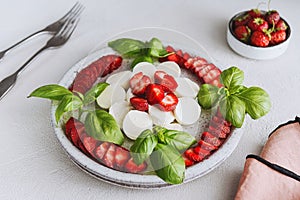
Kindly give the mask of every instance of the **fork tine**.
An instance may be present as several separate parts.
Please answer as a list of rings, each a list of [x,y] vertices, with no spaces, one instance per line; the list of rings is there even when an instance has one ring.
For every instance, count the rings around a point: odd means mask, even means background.
[[[67,17],[75,11],[73,10],[75,10],[79,7],[77,6],[81,6],[82,5],[78,2],[76,2],[72,8],[59,20],[63,20],[62,21],[66,20]]]
[[[65,40],[68,40],[74,31],[78,23],[80,18],[78,17],[76,18],[72,18],[68,19],[62,28],[57,34],[59,36],[65,38]]]

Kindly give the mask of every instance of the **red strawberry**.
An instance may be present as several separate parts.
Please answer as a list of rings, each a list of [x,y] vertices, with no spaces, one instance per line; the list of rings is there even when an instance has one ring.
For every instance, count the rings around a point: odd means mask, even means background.
[[[276,25],[280,19],[280,16],[278,12],[279,11],[273,10],[269,11],[268,11],[265,16],[266,21],[271,25],[275,24]]]
[[[235,18],[233,23],[234,27],[242,26],[247,25],[248,21],[252,18],[251,17],[247,12],[247,14],[240,16],[236,18]]]
[[[129,82],[130,86],[131,90],[132,88],[132,93],[139,96],[144,95],[146,88],[151,82],[151,79],[147,76],[142,74],[144,73],[140,72],[139,72],[132,77]]]
[[[247,12],[247,13],[253,18],[262,16],[262,14],[260,10],[256,9],[252,9]]]
[[[175,52],[175,49],[171,46],[167,46],[166,49],[167,52],[170,53]]]
[[[195,161],[191,160],[184,155],[182,155],[183,158],[185,162],[185,166],[188,167],[193,165],[195,163],[193,162]]]
[[[147,164],[145,162],[139,165],[135,164],[133,160],[133,158],[130,158],[127,162],[124,167],[127,172],[134,173],[138,173],[143,171],[147,168]]]
[[[249,28],[253,31],[260,31],[264,32],[264,31],[268,30],[269,26],[267,20],[266,22],[263,18],[257,17],[255,18],[254,18],[247,23],[249,24],[247,24]]]
[[[183,56],[184,59],[187,60],[191,57],[188,53],[184,53]]]
[[[172,54],[167,57],[168,61],[172,61],[177,63],[178,65],[179,61],[180,63],[181,57],[179,56],[175,53],[173,54]]]
[[[286,32],[282,30],[274,32],[271,33],[271,37],[270,44],[275,45],[280,43],[286,40]]]
[[[207,60],[203,58],[199,57],[194,57],[196,58],[191,58],[186,61],[185,64],[185,68],[190,69],[194,71],[198,68],[201,68],[203,65],[208,64]]]
[[[98,142],[92,137],[86,135],[86,137],[83,137],[82,141],[83,145],[87,151],[88,151],[90,155],[93,155],[93,151],[94,151],[96,147]]]
[[[178,99],[176,95],[174,93],[170,92],[168,93],[167,93],[163,99],[159,103],[159,108],[163,111],[173,111],[176,107],[178,103]]]
[[[201,139],[210,144],[214,146],[219,147],[222,143],[222,141],[217,138],[217,137],[208,132],[203,132],[201,138]]]
[[[95,155],[98,160],[102,162],[102,160],[105,155],[111,144],[112,143],[107,142],[103,142],[102,144],[97,147],[95,151]]]
[[[209,84],[216,86],[220,88],[224,86],[223,85],[220,80],[220,76],[217,77],[208,83]]]
[[[118,146],[116,146],[115,161],[115,167],[120,170],[122,169],[125,164],[129,159],[130,158],[130,154],[128,150],[122,147]]]
[[[275,26],[275,30],[278,30],[276,31],[280,30],[284,30],[285,31],[288,27],[285,22],[284,22],[281,18]]]
[[[208,131],[209,132],[213,135],[217,137],[218,138],[223,138],[223,139],[227,137],[227,133],[222,131],[222,130],[218,128],[220,127],[211,126],[209,126]]]
[[[163,71],[156,71],[154,75],[154,82],[168,88],[169,90],[174,92],[178,86],[178,85],[174,78],[170,75]]]
[[[182,50],[177,50],[176,53],[178,56],[183,57],[183,53]]]
[[[242,41],[247,42],[251,34],[251,30],[247,27],[249,26],[242,25],[244,26],[239,26],[234,29],[234,32],[237,38]]]
[[[194,152],[200,156],[204,158],[203,159],[210,155],[210,151],[208,151],[204,149],[199,146],[195,146],[197,147],[194,147]]]
[[[221,70],[219,68],[215,67],[215,68],[211,70],[206,74],[203,76],[203,80],[205,83],[209,83],[213,81],[211,80],[214,80],[220,76],[221,72]]]
[[[146,94],[146,98],[149,104],[151,105],[158,104],[162,101],[164,97],[164,92],[165,94],[163,87],[161,85],[155,84],[151,84],[147,86],[145,94]]]
[[[269,37],[264,33],[260,31],[254,31],[250,39],[252,45],[259,47],[265,47],[269,45]]]
[[[132,97],[131,99],[130,97],[130,101],[131,105],[135,108],[134,109],[141,111],[147,111],[149,106],[148,107],[148,103],[147,100],[139,97]]]
[[[204,141],[205,140],[200,139],[198,143],[198,147],[199,146],[203,149],[207,150],[208,151],[213,151],[217,149],[218,147],[215,146]]]
[[[193,150],[193,148],[189,148],[191,149],[187,149],[184,153],[184,154],[188,159],[193,161],[195,162],[199,162],[203,160],[204,158],[198,154],[196,154]]]
[[[111,144],[107,150],[105,155],[104,156],[102,160],[104,164],[108,167],[112,168],[114,167],[115,159],[116,145],[115,145],[111,143]]]

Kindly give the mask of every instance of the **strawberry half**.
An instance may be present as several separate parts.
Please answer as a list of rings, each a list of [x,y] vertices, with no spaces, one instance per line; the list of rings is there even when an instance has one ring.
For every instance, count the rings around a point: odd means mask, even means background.
[[[104,154],[103,160],[102,160],[104,164],[108,167],[113,168],[114,166],[115,161],[116,145],[112,144],[111,144],[107,150],[105,156]]]
[[[154,82],[163,86],[167,88],[171,91],[174,92],[178,86],[178,85],[174,78],[170,75],[163,71],[156,71],[154,75]]]
[[[184,158],[185,166],[187,167],[192,166],[194,163],[194,161],[188,158],[184,155],[182,155],[183,160]]]
[[[82,141],[83,145],[90,155],[93,155],[93,151],[95,150],[97,144],[97,140],[94,139],[94,138],[87,135],[86,136],[85,138],[84,136]]]
[[[146,98],[149,104],[151,105],[158,104],[162,101],[164,97],[164,92],[165,94],[163,87],[161,85],[155,84],[149,84],[146,89],[145,95],[146,93]]]
[[[124,167],[127,172],[134,173],[138,173],[144,171],[147,167],[147,165],[144,161],[143,163],[139,165],[135,164],[135,161],[134,163],[133,158],[130,158],[127,163],[126,163]]]
[[[167,112],[169,111],[173,111],[176,107],[178,103],[178,99],[176,95],[174,93],[170,92],[166,94],[164,98],[163,98],[159,104],[159,108],[163,111]]]
[[[149,107],[148,104],[147,100],[139,97],[132,97],[131,99],[130,97],[130,101],[131,105],[135,108],[134,109],[141,111],[147,111]]]
[[[98,160],[102,162],[102,160],[105,155],[111,144],[108,142],[104,142],[96,148],[95,152],[95,156]]]
[[[147,87],[151,82],[151,79],[147,76],[145,75],[141,72],[139,72],[132,77],[129,82],[130,86],[131,90],[132,88],[132,93],[139,96],[145,95],[144,94]]]
[[[124,167],[125,163],[129,160],[130,156],[130,154],[128,150],[120,146],[116,146],[115,155],[115,167],[120,170]]]
[[[210,144],[214,146],[219,147],[222,143],[222,141],[217,138],[217,137],[208,132],[203,132],[201,138],[201,139]]]
[[[198,146],[202,148],[203,149],[207,150],[208,151],[213,151],[217,149],[218,147],[215,146],[211,144],[204,141],[205,140],[200,139],[198,143]]]

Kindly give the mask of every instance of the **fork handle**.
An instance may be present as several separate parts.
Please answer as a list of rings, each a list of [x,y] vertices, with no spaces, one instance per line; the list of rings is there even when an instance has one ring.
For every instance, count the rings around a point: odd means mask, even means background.
[[[6,53],[15,47],[27,40],[34,36],[43,32],[44,31],[43,29],[38,31],[37,31],[31,34],[19,41],[14,44],[6,49],[0,52],[0,60],[3,58]]]
[[[46,45],[39,50],[32,56],[17,70],[12,74],[5,78],[0,82],[0,100],[4,97],[15,84],[18,76],[31,61],[39,54],[43,51],[49,47]]]

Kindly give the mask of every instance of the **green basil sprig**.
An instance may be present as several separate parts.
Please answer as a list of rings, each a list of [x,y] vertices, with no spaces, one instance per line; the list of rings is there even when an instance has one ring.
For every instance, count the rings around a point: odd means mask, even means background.
[[[149,42],[147,41],[145,42],[129,38],[122,38],[112,41],[108,42],[108,46],[120,54],[124,57],[133,59],[132,63],[131,64],[131,68],[134,68],[135,65],[141,62],[146,62],[153,63],[155,59],[156,59],[168,56],[169,55],[173,53],[168,53],[163,46],[163,45],[160,40],[156,38],[152,38]]]
[[[219,106],[220,111],[227,121],[231,122],[234,127],[240,128],[244,122],[245,116],[248,113],[252,119],[257,119],[267,114],[270,110],[271,106],[271,102],[269,96],[266,91],[258,87],[247,87],[242,85],[244,79],[244,75],[243,71],[236,67],[232,67],[225,70],[221,73],[220,80],[224,86],[220,88],[212,85],[207,84],[203,84],[200,88],[198,95],[198,101],[202,108],[207,109],[214,107]]]
[[[196,139],[189,134],[185,132],[173,130],[169,130],[162,127],[156,126],[151,130],[146,130],[142,132],[131,147],[130,151],[135,163],[140,164],[149,158],[153,168],[156,173],[160,178],[168,183],[173,184],[177,184],[182,183],[185,173],[185,163],[182,157],[181,153],[187,149],[192,145],[196,143]]]

